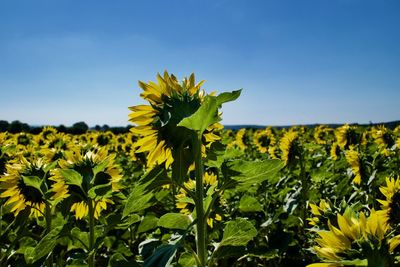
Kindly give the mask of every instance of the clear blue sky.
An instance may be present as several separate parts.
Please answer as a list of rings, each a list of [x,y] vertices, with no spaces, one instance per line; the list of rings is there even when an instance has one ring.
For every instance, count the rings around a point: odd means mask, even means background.
[[[206,80],[204,87],[209,92],[215,90],[220,92],[243,88],[240,99],[223,107],[223,124],[238,124],[282,125],[311,123],[378,122],[400,119],[400,0],[287,0],[261,1],[208,0],[129,1],[49,0],[0,0],[0,120],[18,120],[32,124],[70,125],[82,120],[90,124],[126,125],[129,111],[126,107],[141,103],[137,80],[154,80],[156,73],[166,69],[180,78],[195,72],[198,79]]]

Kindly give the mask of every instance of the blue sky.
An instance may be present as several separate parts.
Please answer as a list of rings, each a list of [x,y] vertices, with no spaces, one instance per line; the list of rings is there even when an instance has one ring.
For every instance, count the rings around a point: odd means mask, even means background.
[[[70,125],[78,121],[85,121],[90,125],[127,125],[128,107],[144,102],[138,97],[141,91],[137,85],[138,80],[154,80],[156,73],[167,70],[180,78],[194,72],[198,80],[206,80],[204,90],[221,92],[243,88],[241,99],[223,106],[223,124],[238,124],[280,125],[313,123],[378,122],[400,119],[400,0],[277,0],[273,1],[197,0],[142,1],[38,0],[0,0],[0,120],[18,120],[32,124]]]

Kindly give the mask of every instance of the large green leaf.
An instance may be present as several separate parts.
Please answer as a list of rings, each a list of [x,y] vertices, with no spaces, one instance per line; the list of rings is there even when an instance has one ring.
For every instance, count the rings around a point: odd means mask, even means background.
[[[277,159],[272,159],[274,160],[253,161],[235,160],[227,163],[225,170],[224,168],[225,175],[239,183],[238,187],[243,189],[253,185],[258,185],[267,180],[268,180],[272,183],[278,182],[277,174],[284,166],[283,162]]]
[[[236,100],[240,95],[242,90],[243,89],[241,89],[234,91],[230,92],[226,92],[222,93],[217,96],[217,105],[220,106],[224,103]]]
[[[185,118],[180,122],[179,121],[178,126],[181,126],[197,132],[201,134],[211,125],[221,120],[218,114],[218,108],[224,103],[235,100],[240,96],[241,90],[231,92],[226,92],[219,95],[217,97],[208,95],[205,98],[199,109],[193,114],[189,117]]]
[[[258,198],[256,198],[252,196],[244,195],[240,200],[239,204],[239,208],[241,212],[258,212],[263,210],[263,207],[257,199]]]
[[[223,236],[222,240],[219,245],[219,247],[228,246],[246,246],[248,242],[254,238],[257,234],[257,230],[255,228],[250,222],[243,218],[238,218],[228,222],[225,227]]]
[[[25,259],[26,259],[28,263],[32,264],[33,263],[52,252],[57,243],[59,234],[63,228],[63,226],[57,226],[41,239],[34,249],[28,250],[29,255],[25,255]]]
[[[146,232],[155,228],[158,227],[158,220],[159,220],[156,216],[152,214],[149,214],[145,216],[139,225],[138,228],[137,232],[140,233]]]
[[[192,222],[191,221],[188,215],[177,213],[168,213],[159,218],[158,225],[158,226],[170,229],[177,229],[186,230],[190,224]]]
[[[177,126],[181,126],[197,132],[202,135],[206,128],[215,123],[219,121],[220,119],[218,115],[218,105],[217,100],[215,96],[206,96],[203,102],[198,110],[194,114],[189,117],[185,118],[179,122]]]
[[[34,188],[42,192],[41,187],[42,182],[43,180],[36,176],[22,176],[23,181],[26,186],[29,186]]]
[[[80,173],[72,169],[61,169],[60,171],[62,175],[65,179],[67,184],[70,185],[75,185],[81,187],[83,180],[83,178]]]
[[[125,217],[130,214],[132,213],[136,213],[145,209],[152,206],[153,204],[152,199],[155,193],[151,192],[145,193],[145,186],[141,185],[139,185],[135,187],[134,188],[128,198],[124,207],[123,213],[123,217]]]

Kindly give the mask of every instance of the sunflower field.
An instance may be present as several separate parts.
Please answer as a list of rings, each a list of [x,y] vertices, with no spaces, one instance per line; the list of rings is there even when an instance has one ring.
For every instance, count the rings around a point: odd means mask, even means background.
[[[174,76],[166,72],[153,82],[139,82],[145,104],[130,107],[129,121],[134,125],[129,133],[117,134],[107,131],[89,131],[84,134],[64,134],[51,127],[44,127],[40,134],[0,132],[0,266],[274,266],[400,266],[400,125],[393,129],[377,126],[364,127],[346,124],[337,128],[321,125],[312,128],[296,126],[286,129],[275,128],[230,130],[223,127],[220,109],[223,104],[237,99],[242,91],[207,94],[202,88],[203,82],[196,83],[194,74],[180,81]]]

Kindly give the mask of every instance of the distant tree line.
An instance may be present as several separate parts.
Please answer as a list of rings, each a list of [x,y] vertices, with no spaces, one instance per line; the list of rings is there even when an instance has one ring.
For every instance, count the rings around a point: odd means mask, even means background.
[[[91,129],[85,122],[81,122],[77,122],[73,124],[73,125],[69,127],[62,125],[57,126],[53,126],[58,132],[74,134],[83,134],[89,130],[102,131],[110,131],[114,133],[114,134],[127,133],[132,126],[130,125],[123,127],[111,127],[105,124],[104,126],[97,125]],[[18,120],[13,121],[9,123],[8,121],[4,120],[0,120],[0,132],[5,132],[7,131],[11,133],[17,133],[24,132],[29,133],[36,134],[40,133],[45,126],[31,126],[26,123],[21,122]]]

